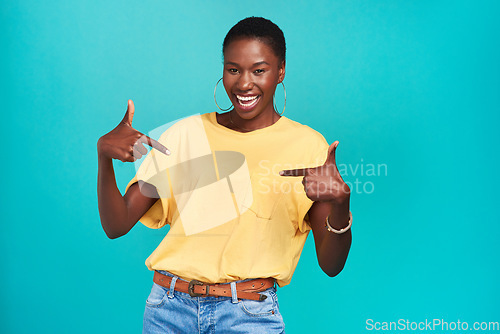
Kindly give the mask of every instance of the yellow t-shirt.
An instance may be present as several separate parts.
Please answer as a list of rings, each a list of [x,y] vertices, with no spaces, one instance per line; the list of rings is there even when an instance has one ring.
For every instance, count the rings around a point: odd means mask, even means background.
[[[159,141],[172,151],[169,157],[152,149],[145,158],[133,179],[127,184],[127,189],[138,180],[153,184],[161,197],[139,221],[151,228],[160,228],[169,223],[170,229],[160,244],[146,260],[147,267],[151,270],[166,270],[186,280],[196,279],[208,283],[222,283],[250,278],[274,277],[280,287],[289,284],[310,229],[306,215],[313,202],[305,194],[301,177],[284,177],[279,175],[279,170],[319,166],[325,162],[329,145],[321,134],[309,127],[291,120],[283,116],[272,126],[246,133],[231,130],[217,123],[216,112],[193,116],[180,120],[162,134]]]

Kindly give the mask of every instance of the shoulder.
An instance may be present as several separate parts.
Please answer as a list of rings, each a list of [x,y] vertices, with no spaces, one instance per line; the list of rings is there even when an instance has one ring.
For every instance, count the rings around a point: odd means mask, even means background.
[[[192,115],[182,118],[181,118],[172,122],[171,121],[172,125],[171,127],[175,129],[180,129],[187,128],[193,126],[195,126],[201,124],[201,120],[209,115],[210,114],[194,114],[196,115]]]
[[[168,122],[167,124],[163,125],[162,133],[160,138],[167,137],[174,135],[178,135],[184,133],[188,133],[194,130],[199,127],[200,129],[203,127],[202,123],[202,119],[206,114],[195,114],[197,115],[192,115]]]
[[[295,151],[303,152],[303,159],[308,161],[307,163],[311,165],[319,165],[324,163],[328,154],[329,144],[321,133],[309,126],[287,118],[286,122],[288,129],[291,142]]]
[[[326,140],[322,134],[316,130],[309,126],[298,122],[288,118],[285,118],[286,122],[285,121],[286,126],[290,132],[293,132],[296,137],[300,139],[309,143],[312,143],[320,145],[326,144],[328,145]]]

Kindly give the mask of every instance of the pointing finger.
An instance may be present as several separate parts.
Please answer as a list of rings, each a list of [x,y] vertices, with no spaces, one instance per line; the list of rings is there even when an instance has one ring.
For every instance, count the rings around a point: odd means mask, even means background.
[[[279,175],[284,176],[305,176],[315,172],[320,167],[317,167],[313,168],[303,168],[299,169],[283,170],[279,172]]]
[[[141,137],[141,141],[145,142],[144,143],[166,155],[170,155],[171,153],[168,148],[167,148],[163,145],[157,141],[151,138],[146,135],[144,135]]]
[[[131,126],[135,110],[135,108],[134,104],[132,100],[128,100],[128,103],[127,110],[123,119],[122,122],[126,123]]]
[[[279,175],[284,176],[305,176],[307,173],[307,169],[305,168],[303,169],[297,169],[287,170],[283,170],[279,172]]]

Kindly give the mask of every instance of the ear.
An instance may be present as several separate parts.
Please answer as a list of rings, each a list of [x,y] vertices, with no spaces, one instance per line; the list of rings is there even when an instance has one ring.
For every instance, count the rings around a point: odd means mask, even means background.
[[[278,84],[282,82],[284,82],[283,81],[285,77],[285,69],[286,63],[287,62],[283,61],[280,66],[279,68],[278,75]]]

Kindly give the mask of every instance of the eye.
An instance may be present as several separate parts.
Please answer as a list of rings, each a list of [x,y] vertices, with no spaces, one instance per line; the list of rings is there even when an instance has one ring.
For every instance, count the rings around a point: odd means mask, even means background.
[[[239,71],[235,68],[228,68],[228,72],[232,73],[236,73]]]
[[[253,72],[256,74],[261,74],[265,72],[263,69],[258,69]]]

